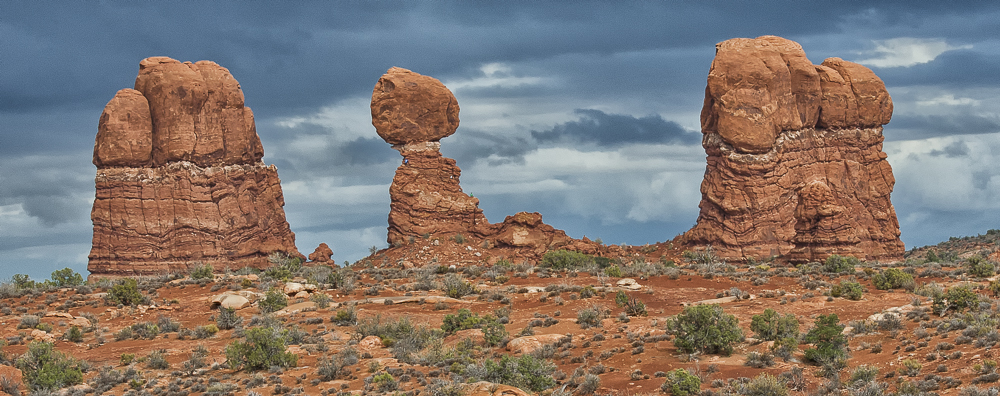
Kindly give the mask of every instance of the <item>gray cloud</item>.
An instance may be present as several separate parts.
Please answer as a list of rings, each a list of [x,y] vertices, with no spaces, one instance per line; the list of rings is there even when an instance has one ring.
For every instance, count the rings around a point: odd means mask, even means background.
[[[532,131],[531,135],[540,142],[550,143],[555,142],[577,142],[594,143],[604,146],[614,146],[633,143],[651,143],[694,144],[700,141],[700,133],[686,130],[674,122],[665,120],[658,115],[653,115],[637,118],[629,115],[613,114],[608,114],[599,110],[587,109],[577,109],[573,112],[580,115],[580,119],[557,125],[546,131]]]
[[[943,155],[949,158],[953,158],[965,156],[969,154],[969,149],[965,142],[961,141],[955,141],[947,146],[940,150],[932,150],[929,154],[932,156],[939,156]]]
[[[887,140],[913,140],[944,136],[975,134],[986,134],[1000,132],[1000,118],[964,113],[945,115],[923,115],[903,114],[894,116],[893,120],[885,128],[885,133]]]

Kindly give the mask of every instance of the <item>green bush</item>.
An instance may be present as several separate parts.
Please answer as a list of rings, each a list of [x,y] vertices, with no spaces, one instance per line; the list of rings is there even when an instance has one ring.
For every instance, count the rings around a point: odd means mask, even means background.
[[[164,370],[169,368],[169,363],[166,359],[166,350],[154,350],[147,356],[146,361],[146,367],[151,369]]]
[[[277,288],[272,288],[265,294],[265,298],[258,303],[258,308],[260,312],[266,314],[274,312],[286,307],[288,304],[288,299],[286,294],[281,290]]]
[[[339,326],[349,326],[354,325],[357,321],[356,308],[352,305],[344,309],[337,311],[335,315],[331,318],[331,322]]]
[[[136,279],[126,278],[115,284],[108,293],[107,298],[112,302],[116,304],[128,305],[132,306],[145,303],[149,300],[139,292]]]
[[[615,265],[605,268],[604,272],[606,276],[619,278],[623,276],[623,275],[622,271],[620,267],[616,265]]]
[[[28,346],[28,350],[14,362],[15,367],[22,371],[23,380],[31,389],[36,390],[48,389],[49,390],[58,389],[77,384],[82,383],[82,372],[86,364],[53,349],[53,344],[45,342],[31,342]]]
[[[379,392],[388,392],[395,391],[398,387],[398,383],[391,374],[386,372],[382,372],[373,376],[372,381],[376,386]],[[459,233],[458,236],[462,236]]]
[[[288,338],[288,330],[269,327],[253,327],[245,331],[245,341],[235,341],[229,344],[225,349],[228,364],[235,370],[247,369],[252,370],[266,369],[273,366],[286,367],[292,367],[296,365],[298,356],[286,351],[286,345]]]
[[[75,343],[83,342],[83,332],[79,326],[75,326],[70,327],[65,336],[65,339]]]
[[[995,264],[982,256],[977,254],[970,257],[966,260],[965,266],[969,275],[982,278],[989,277],[995,274],[996,269]]]
[[[896,268],[890,268],[872,276],[872,281],[875,287],[880,290],[886,290],[903,288],[904,289],[911,290],[915,287],[915,283],[914,279],[911,275]]]
[[[733,315],[725,314],[722,308],[718,305],[699,305],[686,307],[681,313],[668,319],[666,325],[667,330],[675,336],[673,342],[682,352],[691,353],[697,351],[705,353],[721,353],[727,355],[731,354],[733,349],[732,344],[742,341],[744,337],[737,320]]]
[[[738,390],[738,394],[746,396],[788,396],[789,390],[785,383],[779,378],[767,373],[762,373],[741,386]]]
[[[479,365],[471,365],[466,368],[464,374],[475,381],[487,381],[516,387],[534,392],[540,392],[557,384],[551,374],[556,370],[556,365],[547,360],[537,358],[529,353],[518,357],[513,357],[504,354],[500,359],[486,359]]]
[[[701,380],[696,376],[683,369],[679,368],[667,373],[665,382],[661,386],[661,390],[669,393],[674,396],[681,396],[698,395],[700,392]]]
[[[469,282],[465,280],[460,276],[456,274],[447,274],[442,281],[443,291],[448,297],[457,298],[472,294],[478,294],[479,290]]]
[[[960,313],[969,308],[973,308],[979,303],[979,295],[968,285],[961,285],[950,288],[945,292],[933,296],[932,310],[938,315],[942,315],[947,311],[952,310]]]
[[[858,282],[851,280],[845,280],[836,285],[831,288],[831,296],[836,297],[842,297],[856,301],[862,298],[864,291],[863,286]]]
[[[799,334],[799,323],[793,314],[787,314],[783,317],[771,308],[768,308],[761,314],[753,316],[750,328],[755,334],[758,339],[769,341],[775,341],[784,338],[797,338]]]
[[[577,322],[582,329],[586,329],[592,327],[602,327],[602,320],[607,316],[608,312],[604,307],[597,305],[593,305],[589,307],[579,310],[577,317]]]
[[[268,257],[268,261],[273,265],[264,271],[264,276],[276,280],[286,281],[292,278],[294,274],[298,272],[301,268],[301,258],[291,256],[283,252],[273,252]]]
[[[212,265],[206,263],[206,264],[196,266],[190,273],[190,278],[195,280],[204,279],[214,279],[214,269]]]
[[[234,328],[242,322],[242,318],[237,314],[235,309],[220,306],[218,314],[216,316],[216,324],[218,329],[226,330]]]
[[[466,308],[462,308],[455,314],[449,314],[445,316],[441,329],[447,334],[452,334],[458,331],[468,329],[479,328],[483,330],[485,340],[488,345],[493,346],[499,345],[508,335],[507,331],[497,318],[491,315],[487,315],[482,317]]]
[[[623,307],[628,303],[629,299],[628,295],[622,290],[618,290],[616,293],[615,298],[615,302],[618,307]]]
[[[64,268],[64,269],[55,271],[51,273],[51,279],[53,284],[58,287],[72,287],[82,285],[84,281],[81,275],[69,268]]]
[[[852,370],[850,375],[849,382],[851,384],[858,384],[871,382],[878,379],[878,367],[871,365],[859,365]]]
[[[845,326],[840,324],[837,314],[821,315],[815,320],[814,327],[804,336],[803,341],[816,347],[804,350],[805,358],[823,367],[824,373],[828,375],[838,372],[845,367],[848,355],[847,346],[847,337],[841,333]]]
[[[823,267],[824,271],[830,273],[851,273],[855,272],[855,266],[860,264],[860,262],[857,258],[850,256],[846,256],[832,255],[825,260]]]
[[[575,269],[592,267],[597,264],[592,256],[574,251],[564,250],[558,250],[556,251],[550,251],[544,254],[542,259],[541,266],[558,270],[565,269]]]
[[[900,363],[903,367],[902,373],[910,377],[915,377],[919,375],[922,368],[922,364],[918,361],[914,359],[905,359]]]

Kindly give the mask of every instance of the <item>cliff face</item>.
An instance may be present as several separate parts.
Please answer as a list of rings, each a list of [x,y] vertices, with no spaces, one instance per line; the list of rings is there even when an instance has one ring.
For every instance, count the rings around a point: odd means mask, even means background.
[[[88,269],[92,274],[122,275],[153,274],[184,270],[198,262],[211,263],[216,269],[267,266],[267,254],[278,251],[299,255],[283,211],[284,203],[276,168],[262,164],[263,149],[255,129],[252,111],[244,105],[244,97],[238,83],[226,69],[212,62],[182,63],[164,56],[142,60],[134,89],[123,89],[108,103],[100,119],[93,160],[97,167],[96,194],[92,215],[94,234]]]
[[[821,260],[835,253],[870,259],[900,259],[904,249],[895,212],[890,200],[895,178],[882,150],[882,126],[891,119],[892,103],[882,81],[866,67],[836,58],[827,59],[820,65],[811,65],[799,44],[772,35],[753,39],[733,39],[720,43],[710,71],[702,115],[703,146],[708,156],[697,225],[679,239],[690,245],[711,245],[720,256],[730,258],[782,256],[792,262]]]

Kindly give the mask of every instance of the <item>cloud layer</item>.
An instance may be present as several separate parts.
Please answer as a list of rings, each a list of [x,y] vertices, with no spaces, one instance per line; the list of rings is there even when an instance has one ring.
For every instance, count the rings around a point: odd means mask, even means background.
[[[522,210],[543,212],[546,222],[577,236],[599,237],[610,243],[643,243],[667,240],[694,225],[705,163],[698,130],[706,75],[718,41],[773,33],[800,42],[815,64],[833,56],[869,64],[886,83],[897,110],[886,130],[886,149],[898,180],[893,198],[908,247],[997,228],[998,140],[1000,132],[1000,5],[977,2],[882,2],[877,5],[818,3],[789,7],[783,2],[560,3],[382,2],[211,3],[11,3],[0,14],[0,50],[6,61],[0,84],[0,280],[18,272],[42,278],[65,265],[85,273],[91,228],[88,214],[93,196],[92,146],[100,111],[118,89],[132,86],[141,58],[163,55],[190,62],[208,58],[228,68],[241,83],[265,147],[265,162],[277,164],[285,192],[286,212],[301,251],[308,253],[322,241],[332,245],[337,262],[361,258],[371,246],[384,246],[389,184],[400,158],[371,128],[368,104],[372,86],[387,68],[398,65],[440,79],[453,90],[462,108],[458,133],[442,141],[444,154],[456,159],[463,170],[463,189],[476,195],[491,222]]]

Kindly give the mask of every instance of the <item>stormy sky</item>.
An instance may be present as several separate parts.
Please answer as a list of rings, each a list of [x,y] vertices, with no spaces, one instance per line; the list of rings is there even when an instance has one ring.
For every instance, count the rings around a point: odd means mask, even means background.
[[[5,2],[0,8],[0,281],[21,272],[43,280],[55,269],[70,267],[84,275],[93,231],[89,217],[94,194],[92,151],[100,112],[118,89],[132,87],[141,58],[164,55],[183,61],[212,60],[228,68],[241,84],[265,148],[264,162],[278,166],[289,220],[300,252],[308,254],[321,242],[329,243],[338,262],[358,260],[373,246],[385,247],[388,187],[401,157],[371,127],[369,104],[372,86],[389,67],[398,66],[438,78],[453,91],[461,106],[461,125],[455,135],[442,140],[442,151],[462,167],[462,189],[478,197],[490,222],[520,211],[541,211],[546,222],[576,237],[600,238],[607,243],[641,244],[668,240],[692,227],[697,217],[706,156],[700,145],[699,114],[715,43],[731,38],[779,35],[801,43],[813,64],[834,56],[865,64],[884,80],[896,106],[892,122],[885,127],[885,147],[897,181],[892,195],[907,249],[1000,227],[1000,5],[996,2],[852,2],[517,2],[254,2],[41,2]]]

